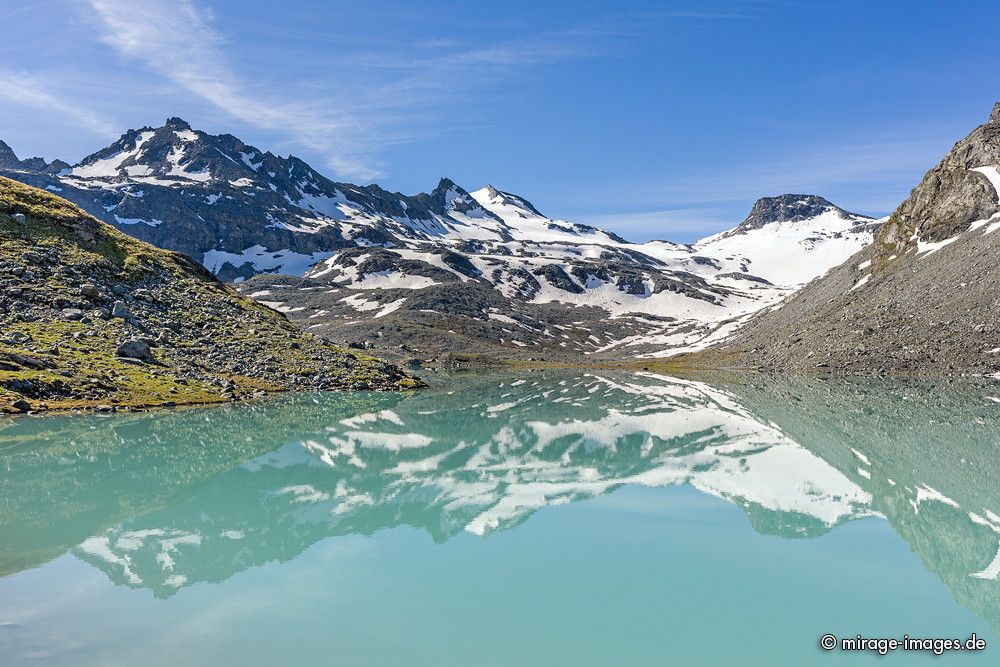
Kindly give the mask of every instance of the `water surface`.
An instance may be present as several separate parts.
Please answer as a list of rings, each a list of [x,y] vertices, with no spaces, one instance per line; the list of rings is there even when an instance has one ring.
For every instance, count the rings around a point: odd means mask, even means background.
[[[952,661],[995,664],[1000,617],[999,389],[988,383],[858,382],[751,377],[700,382],[646,375],[532,373],[527,380],[501,376],[437,378],[433,389],[412,395],[367,394],[287,396],[258,404],[128,415],[24,418],[0,423],[0,665],[401,665],[842,664],[885,660],[871,653],[827,653],[817,647],[821,635],[881,637],[983,637],[990,648],[977,654],[890,654],[893,664]]]

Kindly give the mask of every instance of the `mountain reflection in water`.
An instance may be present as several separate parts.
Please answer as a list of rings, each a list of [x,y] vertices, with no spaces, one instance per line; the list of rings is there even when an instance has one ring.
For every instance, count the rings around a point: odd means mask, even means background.
[[[423,529],[440,543],[463,531],[479,535],[515,528],[540,508],[608,494],[626,483],[653,487],[684,484],[739,505],[757,531],[790,538],[812,538],[854,518],[882,515],[959,601],[1000,629],[1000,499],[998,495],[1000,405],[987,399],[998,391],[987,382],[941,383],[770,378],[723,378],[706,383],[652,375],[532,373],[529,380],[503,376],[439,378],[440,387],[412,395],[364,394],[289,396],[259,404],[126,415],[31,418],[0,422],[0,532],[0,576],[45,563],[69,550],[120,584],[167,597],[199,581],[219,582],[257,564],[293,559],[310,545],[335,535],[364,534],[402,525]]]

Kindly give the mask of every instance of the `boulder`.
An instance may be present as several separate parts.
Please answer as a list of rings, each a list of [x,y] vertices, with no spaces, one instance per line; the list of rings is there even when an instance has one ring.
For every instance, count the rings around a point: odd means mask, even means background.
[[[151,348],[146,342],[140,339],[130,339],[118,347],[116,351],[116,356],[150,362],[155,361]]]
[[[130,317],[130,312],[126,305],[123,301],[118,300],[114,302],[111,313],[112,318],[119,318],[126,319]]]

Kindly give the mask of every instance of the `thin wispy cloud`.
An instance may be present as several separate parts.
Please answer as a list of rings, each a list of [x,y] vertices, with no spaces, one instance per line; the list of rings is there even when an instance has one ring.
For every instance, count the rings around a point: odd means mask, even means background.
[[[821,194],[830,189],[842,189],[846,186],[864,186],[869,192],[881,190],[881,184],[892,184],[893,193],[901,180],[912,179],[927,169],[949,146],[948,140],[935,132],[924,129],[911,135],[920,139],[876,139],[860,143],[809,146],[784,155],[750,163],[730,164],[710,173],[695,174],[673,180],[670,184],[650,191],[657,197],[674,199],[682,197],[689,202],[712,202],[742,200],[748,197],[797,192]],[[891,208],[900,201],[896,192],[893,199],[870,200],[864,203],[875,209]]]
[[[197,7],[189,0],[88,0],[98,19],[102,40],[123,56],[140,62],[181,88],[240,120],[264,129],[288,134],[293,141],[324,155],[330,167],[342,175],[364,179],[376,177],[378,173],[365,158],[356,140],[368,131],[353,116],[336,114],[336,110],[303,103],[293,103],[264,99],[253,93],[230,65],[224,52],[225,40],[213,26],[212,13]]]
[[[437,126],[454,129],[456,121],[449,106],[472,88],[480,89],[527,67],[594,55],[594,42],[600,38],[599,31],[575,29],[557,33],[532,35],[471,48],[459,41],[425,43],[414,50],[388,48],[367,52],[341,51],[342,67],[332,67],[328,59],[319,81],[292,83],[311,89],[310,103],[296,101],[294,91],[278,101],[273,90],[262,94],[235,70],[227,55],[229,44],[216,27],[213,14],[188,0],[87,0],[96,17],[100,40],[126,58],[139,63],[184,90],[237,119],[287,138],[288,142],[324,156],[329,167],[344,177],[365,180],[383,176],[375,156],[383,146],[417,140]],[[304,79],[315,63],[304,62],[299,75]],[[372,70],[383,72],[375,77],[363,76]],[[339,71],[336,81],[330,78],[330,71]]]
[[[39,77],[20,72],[13,72],[0,69],[0,98],[21,106],[60,114],[74,123],[105,137],[116,136],[116,125],[113,120],[91,110],[82,103],[70,100],[50,90]]]
[[[817,194],[857,213],[879,216],[889,213],[904,199],[923,173],[945,152],[953,139],[945,126],[895,128],[890,134],[870,136],[870,140],[853,143],[813,144],[751,162],[739,160],[722,165],[708,172],[700,171],[669,178],[669,184],[642,184],[619,190],[614,199],[605,199],[601,205],[613,212],[590,216],[578,216],[578,221],[613,230],[634,239],[663,238],[693,240],[734,226],[740,222],[757,198],[785,194]]]

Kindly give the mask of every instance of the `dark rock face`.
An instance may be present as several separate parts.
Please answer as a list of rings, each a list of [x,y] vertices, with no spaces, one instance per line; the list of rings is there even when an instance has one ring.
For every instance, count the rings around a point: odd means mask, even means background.
[[[0,168],[7,169],[15,169],[20,168],[21,162],[12,149],[4,142],[0,140]]]
[[[779,196],[762,198],[757,200],[746,219],[739,226],[737,230],[759,229],[765,225],[777,222],[796,222],[812,218],[827,212],[832,211],[845,218],[857,215],[846,211],[817,195],[785,194]]]
[[[70,166],[66,163],[59,160],[48,163],[41,157],[34,157],[20,160],[12,149],[4,142],[0,140],[0,170],[8,170],[34,172],[49,174],[55,174]]]
[[[548,264],[536,271],[536,275],[542,276],[550,283],[556,287],[570,293],[579,294],[584,291],[582,287],[573,281],[561,266],[556,264]]]
[[[965,138],[958,142],[939,164],[928,172],[906,200],[893,212],[876,238],[876,262],[883,265],[891,255],[898,255],[915,244],[914,235],[927,242],[941,241],[967,229],[972,222],[988,218],[998,207],[997,193],[986,176],[972,169],[1000,164],[1000,104],[998,102],[987,122],[974,130]]]

